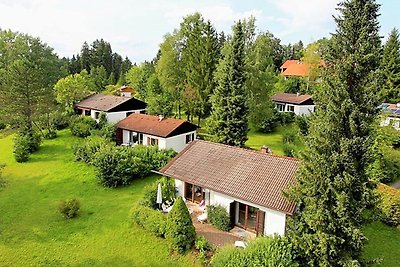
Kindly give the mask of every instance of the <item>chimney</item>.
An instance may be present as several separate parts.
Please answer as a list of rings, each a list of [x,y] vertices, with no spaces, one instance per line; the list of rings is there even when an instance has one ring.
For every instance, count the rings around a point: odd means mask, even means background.
[[[159,116],[158,114],[159,120],[160,121],[162,121],[164,118],[164,116],[160,114]]]
[[[300,92],[298,92],[296,94],[298,98],[300,96]]]
[[[263,145],[261,148],[261,153],[270,154],[272,154],[272,150],[267,146]]]

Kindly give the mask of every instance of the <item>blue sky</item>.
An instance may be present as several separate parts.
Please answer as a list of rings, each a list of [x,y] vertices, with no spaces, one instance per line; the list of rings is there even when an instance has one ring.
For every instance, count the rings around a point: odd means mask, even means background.
[[[150,60],[155,56],[164,34],[178,28],[181,20],[186,15],[199,11],[206,19],[210,19],[218,31],[230,32],[231,25],[236,21],[254,15],[257,20],[258,31],[270,31],[284,43],[291,43],[302,40],[305,44],[327,36],[336,29],[332,16],[339,0],[237,0],[233,1],[223,0],[218,1],[212,0],[115,0],[111,1],[101,0],[88,0],[84,1],[74,0],[0,0],[0,28],[23,32],[39,37],[55,49],[57,54],[69,57],[79,52],[83,41],[91,42],[98,38],[103,38],[111,43],[113,50],[135,62]],[[381,34],[386,37],[388,32],[394,27],[400,28],[400,19],[396,13],[400,10],[400,0],[380,0],[381,8],[380,12]]]

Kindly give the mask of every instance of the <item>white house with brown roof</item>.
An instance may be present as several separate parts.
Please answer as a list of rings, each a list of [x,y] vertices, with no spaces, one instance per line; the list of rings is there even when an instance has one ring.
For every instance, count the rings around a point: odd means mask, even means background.
[[[315,111],[315,105],[311,95],[303,94],[282,93],[278,93],[272,96],[272,100],[275,104],[275,108],[280,112],[291,112],[297,115],[308,115]]]
[[[132,94],[136,91],[133,89],[134,88],[124,85],[119,88],[119,89],[120,96],[127,97],[132,97]]]
[[[255,233],[269,235],[277,234],[281,235],[285,233],[287,217],[294,213],[296,204],[288,200],[284,195],[284,191],[295,183],[295,177],[299,164],[298,160],[292,158],[272,155],[267,153],[229,146],[200,140],[195,140],[180,153],[158,172],[174,179],[178,194],[188,201],[197,202],[205,201],[206,205],[221,205],[225,207],[231,218],[231,225],[240,227]]]
[[[118,96],[101,94],[94,94],[87,97],[75,105],[75,109],[76,113],[92,117],[93,119],[97,120],[101,112],[105,112],[108,123],[116,123],[121,120],[133,113],[144,113],[146,109],[147,104],[140,100],[134,98]]]
[[[128,117],[120,121],[116,126],[116,134],[117,144],[120,145],[134,146],[138,144],[158,146],[161,149],[166,149],[170,148],[178,152],[182,151],[186,146],[197,138],[197,126],[187,121],[178,119],[168,118],[161,116],[141,114],[133,114]]]

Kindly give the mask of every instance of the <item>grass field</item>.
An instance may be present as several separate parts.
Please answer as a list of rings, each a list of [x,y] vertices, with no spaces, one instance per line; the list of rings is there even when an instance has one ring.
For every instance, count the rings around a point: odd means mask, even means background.
[[[380,258],[382,261],[380,265],[376,264],[375,266],[386,267],[391,267],[400,266],[400,228],[389,227],[384,224],[380,222],[374,222],[364,228],[364,234],[368,237],[369,241],[364,251],[364,257],[369,259],[376,258]]]
[[[89,265],[102,266],[180,266],[199,265],[192,254],[181,257],[170,255],[167,242],[161,238],[157,238],[138,227],[131,224],[129,216],[131,207],[141,196],[143,187],[154,180],[155,176],[135,181],[132,185],[119,189],[107,189],[97,184],[94,174],[94,169],[82,163],[74,162],[70,146],[77,139],[70,135],[69,131],[60,131],[57,139],[45,141],[39,151],[32,155],[29,162],[20,164],[15,162],[12,155],[12,135],[0,140],[0,161],[7,164],[3,174],[8,182],[7,188],[0,189],[0,266],[85,266]],[[59,200],[75,196],[81,201],[81,214],[77,219],[64,220],[57,211]]]

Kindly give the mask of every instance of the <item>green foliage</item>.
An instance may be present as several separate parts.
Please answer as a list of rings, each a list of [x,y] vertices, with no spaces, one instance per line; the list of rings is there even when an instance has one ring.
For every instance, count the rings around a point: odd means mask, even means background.
[[[243,146],[247,139],[248,125],[248,109],[246,99],[246,94],[244,85],[245,79],[245,56],[244,52],[245,46],[245,39],[243,26],[240,20],[233,28],[234,35],[231,41],[223,48],[223,57],[220,61],[217,68],[216,77],[217,85],[214,92],[215,92],[211,100],[212,104],[212,112],[209,126],[210,134],[214,135],[217,141],[228,145]]]
[[[178,197],[175,202],[172,209],[168,215],[166,231],[166,238],[170,243],[172,248],[179,253],[183,254],[192,248],[194,244],[196,235],[194,227],[188,210],[186,206],[181,197]]]
[[[1,130],[5,129],[7,125],[6,124],[6,123],[0,121],[0,130]]]
[[[55,110],[49,114],[49,124],[53,126],[58,130],[61,130],[67,128],[69,125],[69,115],[66,113],[59,110]]]
[[[90,78],[93,83],[96,86],[94,87],[97,93],[103,91],[108,83],[108,78],[107,71],[103,65],[99,66],[92,68],[90,74]]]
[[[283,143],[282,147],[284,155],[290,157],[295,157],[296,155],[295,150],[296,152],[296,146],[292,143]]]
[[[53,139],[57,137],[57,132],[55,128],[51,127],[50,127],[46,129],[45,128],[42,132],[42,135],[44,139]]]
[[[290,112],[279,112],[278,115],[278,121],[283,125],[289,124],[295,121],[295,119],[296,115],[294,113]]]
[[[54,103],[53,86],[61,74],[60,69],[61,63],[53,50],[37,38],[32,37],[28,35],[14,32],[0,30],[0,107],[3,121],[3,115],[5,121],[13,121],[21,131],[31,132],[33,129],[34,121],[43,114],[49,112],[49,107]]]
[[[399,32],[395,27],[390,33],[388,39],[383,48],[383,55],[381,63],[381,69],[385,79],[381,90],[380,95],[383,101],[391,103],[396,103],[400,102],[400,47]]]
[[[4,188],[5,187],[7,183],[4,177],[3,176],[3,171],[6,165],[4,163],[0,163],[0,188]]]
[[[161,212],[145,206],[137,205],[133,210],[132,215],[132,219],[134,223],[142,227],[156,236],[161,237],[165,237],[167,217]]]
[[[309,122],[310,118],[306,116],[302,115],[301,116],[297,116],[295,117],[295,121],[298,127],[300,132],[303,136],[307,136],[309,132]]]
[[[73,199],[69,199],[63,200],[61,201],[58,207],[58,210],[62,216],[66,219],[71,219],[77,216],[79,216],[78,215],[80,208],[80,201],[75,198],[71,198]]]
[[[136,178],[141,178],[150,174],[151,170],[158,169],[165,165],[176,153],[171,150],[160,150],[156,147],[142,146],[138,146],[132,147],[116,146],[102,146],[96,154],[93,163],[96,168],[96,174],[100,183],[107,187],[115,187],[123,185],[127,185]]]
[[[201,262],[203,265],[207,265],[208,263],[207,255],[207,251],[211,251],[212,250],[212,246],[211,245],[206,238],[202,235],[198,236],[197,235],[195,242],[195,247],[198,251],[199,252],[198,257]]]
[[[96,121],[92,118],[88,116],[77,115],[77,116],[72,117],[70,121],[70,128],[71,132],[74,136],[81,137],[86,137],[90,135],[91,135],[91,131],[96,128],[97,125]]]
[[[176,190],[174,182],[171,178],[165,177],[163,177],[159,179],[154,183],[150,185],[146,186],[144,196],[140,202],[141,205],[155,209],[159,209],[159,205],[156,202],[157,198],[158,184],[161,184],[162,200],[163,203],[167,203],[172,205],[176,196]]]
[[[292,246],[285,237],[259,237],[252,241],[248,242],[248,246],[244,249],[237,248],[229,246],[230,247],[225,247],[218,251],[216,255],[212,258],[211,265],[214,267],[225,266],[234,267],[257,266],[276,267],[274,266],[291,267],[299,266],[294,259],[295,252]]]
[[[207,206],[208,222],[217,228],[223,231],[229,231],[231,228],[230,217],[225,207],[217,205],[219,206]]]
[[[380,197],[381,201],[378,205],[378,210],[380,211],[381,219],[383,222],[391,226],[396,226],[400,225],[400,192],[399,190],[383,184],[378,185],[378,190]]]
[[[21,132],[15,137],[14,142],[14,156],[17,162],[25,162],[29,160],[29,155],[34,152],[37,151],[40,145],[41,141],[40,135],[34,132],[28,133],[30,132]]]
[[[107,140],[104,138],[97,136],[88,136],[90,137],[86,137],[83,141],[77,142],[77,143],[73,145],[72,149],[75,156],[75,160],[84,162],[93,165],[95,161],[95,155],[103,146],[107,146],[108,144]]]
[[[67,110],[72,109],[74,104],[80,101],[84,98],[91,94],[96,88],[92,80],[89,76],[87,70],[82,70],[81,73],[76,74],[72,74],[66,77],[62,78],[55,84],[54,89],[56,93],[56,98],[57,102],[61,104]]]
[[[365,223],[364,216],[365,210],[374,204],[373,183],[369,180],[368,169],[373,159],[371,151],[374,139],[373,132],[373,124],[377,117],[379,100],[375,97],[380,88],[379,67],[381,45],[379,36],[378,13],[379,5],[373,0],[362,1],[358,0],[347,0],[338,5],[339,14],[336,18],[337,28],[330,41],[326,56],[326,67],[323,74],[322,85],[315,98],[318,109],[311,123],[297,178],[298,182],[291,192],[291,199],[296,202],[298,208],[288,232],[291,241],[297,252],[299,263],[303,266],[361,266],[361,253],[366,240],[361,228]]]

